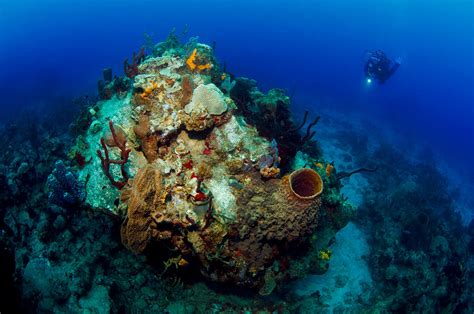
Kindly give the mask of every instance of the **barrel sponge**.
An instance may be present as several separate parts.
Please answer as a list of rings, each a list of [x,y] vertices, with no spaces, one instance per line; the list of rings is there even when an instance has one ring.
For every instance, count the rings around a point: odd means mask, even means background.
[[[199,85],[194,91],[192,99],[190,103],[186,105],[184,111],[188,114],[194,111],[198,111],[204,107],[210,115],[220,115],[227,111],[227,104],[224,95],[220,89],[212,83],[205,85],[203,84]]]
[[[279,204],[279,215],[284,222],[285,220],[285,225],[282,225],[283,230],[285,230],[286,236],[289,241],[296,240],[303,240],[305,236],[311,234],[317,224],[318,216],[321,205],[321,197],[303,198],[296,196],[290,187],[291,175],[285,175],[279,182],[279,191],[275,195],[276,203]]]
[[[322,193],[323,189],[323,183],[322,179],[319,174],[315,171],[311,169],[307,168],[302,168],[291,173],[288,179],[289,186],[291,190],[295,196],[301,199],[312,199],[316,197]]]
[[[121,228],[121,238],[124,245],[135,253],[140,253],[144,251],[148,243],[151,234],[150,225],[152,221],[151,214],[159,208],[161,204],[162,178],[160,171],[148,164],[145,168],[139,170],[129,187],[122,192],[121,201],[127,204],[127,216]]]
[[[226,267],[224,279],[234,282],[239,282],[242,272],[246,272],[249,277],[254,278],[250,285],[262,287],[262,278],[256,279],[255,274],[268,267],[280,256],[286,254],[288,249],[306,241],[316,228],[318,220],[318,216],[321,205],[321,198],[317,197],[310,199],[302,199],[294,195],[289,186],[289,174],[280,179],[273,178],[263,181],[259,173],[246,174],[246,184],[240,189],[236,189],[236,203],[246,210],[237,211],[237,221],[229,226],[229,252],[235,252],[235,259],[242,261],[232,268]],[[246,265],[244,270],[238,265]],[[235,177],[240,179],[240,174]]]

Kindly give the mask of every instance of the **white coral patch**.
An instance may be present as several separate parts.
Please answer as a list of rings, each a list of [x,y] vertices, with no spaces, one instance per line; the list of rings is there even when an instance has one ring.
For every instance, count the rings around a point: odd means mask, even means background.
[[[236,146],[243,140],[244,132],[242,128],[238,123],[235,117],[233,115],[232,117],[229,121],[229,122],[224,125],[222,131],[224,138],[231,144],[235,147]]]
[[[215,211],[217,215],[225,220],[234,220],[236,216],[236,200],[228,183],[223,169],[214,169],[213,179],[206,183],[207,188],[211,191],[213,198],[213,203]]]
[[[270,143],[264,139],[259,137],[255,130],[243,125],[246,122],[239,122],[235,116],[232,116],[230,120],[220,127],[215,129],[216,138],[220,149],[229,153],[239,146],[246,151],[246,156],[241,156],[249,159],[253,161],[257,160],[261,156],[268,153],[270,147]]]

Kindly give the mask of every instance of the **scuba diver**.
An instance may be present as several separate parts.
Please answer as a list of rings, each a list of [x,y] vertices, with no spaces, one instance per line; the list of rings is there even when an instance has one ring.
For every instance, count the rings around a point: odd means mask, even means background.
[[[370,51],[366,53],[366,58],[365,62],[364,71],[368,83],[370,83],[374,80],[378,81],[380,85],[385,82],[389,77],[393,75],[396,70],[397,70],[401,63],[399,59],[395,61],[388,58],[384,52],[380,50]]]

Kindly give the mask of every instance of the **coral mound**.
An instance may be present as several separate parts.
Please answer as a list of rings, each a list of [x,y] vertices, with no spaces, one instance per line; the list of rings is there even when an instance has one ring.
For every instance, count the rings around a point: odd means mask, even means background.
[[[80,170],[80,177],[86,179],[87,203],[94,208],[108,211],[124,220],[121,231],[122,243],[133,252],[160,256],[164,273],[173,270],[179,273],[189,268],[198,269],[202,275],[210,280],[257,288],[265,295],[271,293],[277,282],[285,277],[283,271],[273,270],[275,263],[300,244],[306,242],[316,227],[321,206],[322,179],[314,170],[304,169],[290,176],[280,169],[279,146],[289,144],[261,136],[256,128],[246,122],[251,116],[242,114],[231,96],[231,90],[237,86],[228,74],[221,72],[210,47],[192,41],[185,45],[161,50],[151,56],[135,58],[127,73],[131,81],[128,95],[118,94],[97,103],[97,113],[85,136],[86,148],[81,152],[89,162]],[[289,104],[289,98],[279,90],[273,90],[266,97],[253,85],[255,103],[265,110],[276,110]],[[292,124],[290,117],[286,117],[286,122],[296,133],[301,127]],[[302,144],[301,137],[295,133],[290,137]],[[104,153],[98,152],[99,159],[94,153],[101,145]],[[283,156],[288,161],[292,156]]]

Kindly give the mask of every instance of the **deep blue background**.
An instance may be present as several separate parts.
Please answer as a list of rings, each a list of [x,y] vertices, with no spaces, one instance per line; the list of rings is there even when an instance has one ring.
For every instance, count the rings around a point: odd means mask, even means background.
[[[162,40],[173,27],[180,31],[188,24],[191,36],[199,35],[201,42],[216,41],[218,58],[227,63],[228,70],[238,75],[256,78],[262,88],[282,87],[295,92],[295,110],[310,109],[316,114],[319,108],[332,107],[341,111],[357,112],[386,123],[411,140],[426,142],[440,149],[447,159],[461,164],[473,173],[474,147],[473,43],[474,33],[472,21],[474,17],[473,1],[399,0],[263,1],[175,1],[47,0],[43,1],[31,0],[8,1],[0,0],[0,70],[1,120],[16,115],[23,106],[36,106],[57,97],[94,92],[103,67],[112,66],[116,73],[122,73],[123,60],[143,44],[145,32],[154,34],[155,41]],[[396,75],[383,86],[368,86],[363,79],[362,60],[365,49],[383,48],[390,56],[402,58],[403,63]]]

